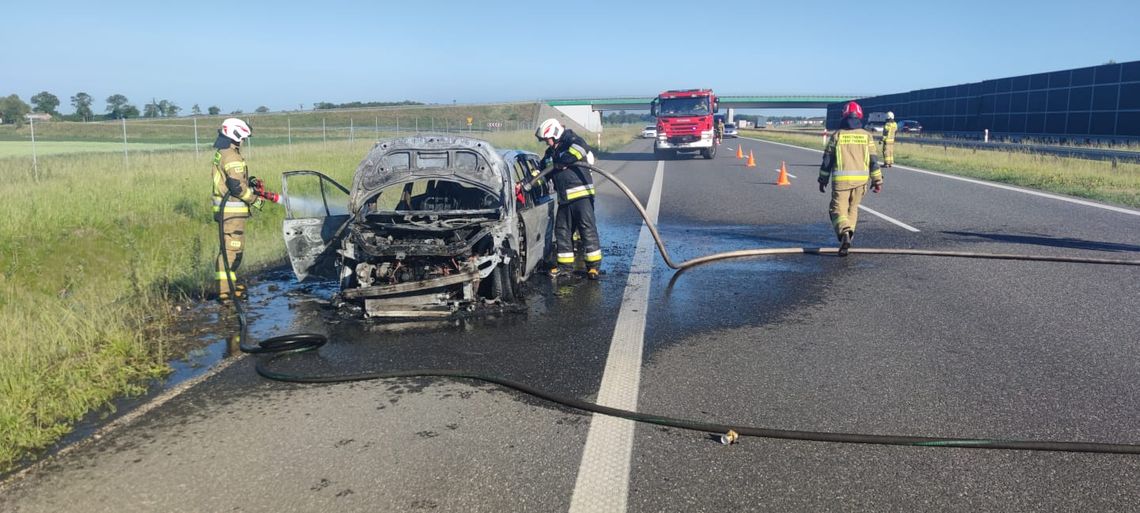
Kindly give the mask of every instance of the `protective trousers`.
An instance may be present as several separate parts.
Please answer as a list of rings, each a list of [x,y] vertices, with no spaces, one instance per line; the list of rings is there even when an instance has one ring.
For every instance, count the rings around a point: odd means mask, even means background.
[[[892,141],[883,140],[882,144],[883,148],[884,164],[889,166],[893,166],[894,160],[894,142]]]
[[[229,215],[224,217],[222,222],[224,253],[226,261],[221,260],[223,252],[219,252],[216,265],[216,275],[218,283],[218,291],[221,298],[234,297],[230,288],[230,281],[237,285],[237,269],[240,265],[244,248],[244,231],[247,219],[247,215],[237,216]],[[230,272],[227,280],[225,266],[228,261]]]
[[[559,205],[556,218],[555,233],[558,265],[563,266],[573,265],[575,257],[573,243],[573,234],[576,230],[580,237],[585,261],[587,268],[599,268],[602,258],[602,253],[596,225],[594,207],[594,197],[590,196]]]
[[[868,184],[864,183],[854,188],[840,190],[833,187],[829,211],[830,217],[838,239],[844,231],[851,231],[854,235],[858,216],[858,208],[867,189]]]

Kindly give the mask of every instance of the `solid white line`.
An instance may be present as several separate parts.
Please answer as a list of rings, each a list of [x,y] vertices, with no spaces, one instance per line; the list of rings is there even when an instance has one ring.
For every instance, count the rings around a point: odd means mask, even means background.
[[[797,176],[790,173],[787,173],[787,176],[791,178],[798,178]],[[773,170],[776,171],[777,173],[781,170],[778,169]]]
[[[1140,210],[1130,209],[1047,193],[996,183],[952,175],[900,165],[896,165],[890,169],[902,169],[914,172],[986,186],[1065,202],[1102,209],[1134,216],[1140,216]],[[745,138],[750,140],[821,153],[823,151],[788,144],[752,138]]]
[[[606,364],[596,404],[636,411],[644,342],[644,333],[653,266],[654,241],[648,227],[643,225],[629,273]],[[607,512],[624,512],[627,508],[630,471],[635,422],[624,419],[596,414],[591,417],[590,426],[569,509],[570,513]],[[649,218],[653,223],[657,222],[662,185],[664,162],[659,160],[646,210]]]
[[[885,220],[912,232],[918,233],[920,230],[904,223],[867,207],[863,205],[859,205],[859,208],[868,212]]]

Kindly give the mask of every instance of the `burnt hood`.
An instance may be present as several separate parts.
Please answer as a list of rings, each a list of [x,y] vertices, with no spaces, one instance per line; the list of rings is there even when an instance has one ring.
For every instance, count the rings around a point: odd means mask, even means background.
[[[420,179],[440,179],[467,182],[492,192],[500,198],[507,197],[508,178],[507,166],[493,146],[486,141],[465,137],[445,135],[420,135],[381,141],[372,148],[359,165],[354,176],[350,201],[351,211],[356,212],[365,202],[379,191],[392,185]]]

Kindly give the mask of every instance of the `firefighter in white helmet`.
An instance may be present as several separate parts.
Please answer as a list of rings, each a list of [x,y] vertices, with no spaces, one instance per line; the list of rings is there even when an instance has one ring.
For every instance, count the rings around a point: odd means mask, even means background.
[[[894,159],[894,152],[895,136],[897,132],[898,126],[893,112],[888,111],[887,114],[887,120],[883,128],[882,146],[884,162],[882,167],[893,167]]]
[[[261,210],[265,197],[278,202],[277,195],[266,191],[259,180],[249,176],[245,161],[240,152],[240,144],[252,135],[252,130],[247,123],[237,118],[228,118],[223,121],[214,144],[215,152],[213,159],[212,184],[213,208],[216,221],[222,225],[222,247],[216,262],[216,274],[218,299],[223,302],[244,297],[245,286],[237,284],[237,270],[240,266],[244,249],[244,235],[246,220],[250,215],[250,207]],[[229,269],[228,277],[225,270],[227,262]],[[235,285],[231,291],[231,282]]]
[[[594,280],[599,278],[602,256],[594,209],[595,188],[590,170],[574,164],[579,163],[593,164],[593,154],[587,142],[572,131],[564,128],[556,119],[546,119],[537,129],[535,135],[548,146],[542,162],[544,168],[552,166],[556,169],[550,176],[558,193],[559,199],[555,229],[557,264],[549,271],[553,277],[569,270],[574,262],[573,234],[577,232],[580,236],[588,278]]]

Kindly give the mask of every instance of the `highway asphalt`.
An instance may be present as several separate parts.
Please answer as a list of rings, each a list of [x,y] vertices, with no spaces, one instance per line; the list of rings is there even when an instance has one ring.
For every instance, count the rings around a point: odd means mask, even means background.
[[[327,306],[328,287],[293,284],[280,272],[252,290],[251,337],[302,331],[326,332],[332,341],[317,354],[293,356],[277,366],[297,373],[447,368],[497,375],[578,399],[632,405],[640,412],[722,423],[814,431],[976,438],[1140,443],[1140,267],[900,256],[791,256],[716,262],[676,274],[646,245],[641,219],[616,188],[599,178],[597,206],[607,273],[600,282],[536,278],[529,283],[525,312],[431,325],[394,325],[358,321]],[[19,475],[2,486],[0,510],[13,512],[258,511],[1138,511],[1140,505],[1140,456],[1126,455],[904,447],[747,438],[727,447],[708,434],[593,416],[478,381],[420,378],[297,386],[258,378],[248,355],[133,420]],[[835,246],[824,195],[816,189],[819,152],[747,139],[728,139],[716,158],[653,159],[650,140],[637,141],[599,161],[658,211],[659,229],[675,261],[734,249]],[[855,246],[1136,259],[1140,251],[1140,212],[900,167],[885,170],[885,190],[866,197]],[[790,187],[775,185],[781,161],[793,176]],[[755,155],[756,168],[735,157],[736,146]],[[232,320],[220,313],[216,338],[223,339]]]

